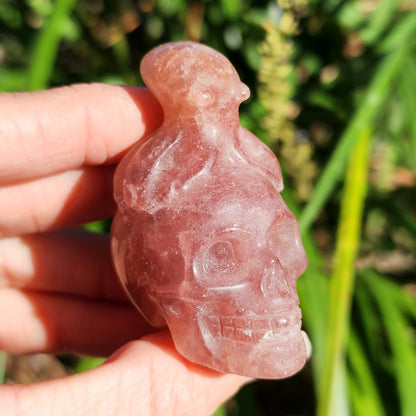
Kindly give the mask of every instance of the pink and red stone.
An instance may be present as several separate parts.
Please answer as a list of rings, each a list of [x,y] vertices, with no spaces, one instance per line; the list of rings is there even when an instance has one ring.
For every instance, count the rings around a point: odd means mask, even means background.
[[[151,324],[157,327],[169,326],[178,351],[189,360],[220,371],[258,378],[282,378],[292,375],[303,367],[307,355],[296,288],[296,279],[306,269],[307,259],[300,239],[297,222],[280,195],[283,185],[279,164],[273,153],[255,136],[239,125],[238,105],[249,97],[249,89],[240,80],[231,63],[222,55],[208,47],[192,42],[176,42],[160,46],[146,55],[141,64],[141,73],[146,84],[162,105],[164,112],[164,123],[158,130],[135,146],[120,163],[115,176],[115,196],[118,206],[112,229],[112,249],[116,269],[122,282],[134,303]]]

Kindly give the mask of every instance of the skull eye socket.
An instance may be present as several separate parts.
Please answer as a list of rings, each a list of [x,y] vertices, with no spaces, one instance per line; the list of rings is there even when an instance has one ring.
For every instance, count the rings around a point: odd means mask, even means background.
[[[200,285],[205,288],[220,290],[227,288],[232,288],[236,285],[245,285],[249,279],[249,270],[251,266],[247,261],[249,249],[252,245],[247,233],[237,231],[233,230],[224,232],[216,236],[206,244],[198,248],[193,259],[193,275]]]
[[[204,254],[203,261],[203,265],[202,265],[204,272],[215,275],[231,269],[238,263],[232,242],[230,241],[221,241],[213,244],[207,248]]]

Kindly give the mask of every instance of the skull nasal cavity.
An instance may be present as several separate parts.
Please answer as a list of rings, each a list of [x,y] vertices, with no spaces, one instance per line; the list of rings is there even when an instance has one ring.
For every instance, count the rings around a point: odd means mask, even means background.
[[[277,258],[276,258],[271,261],[270,266],[265,269],[264,274],[261,281],[261,290],[263,294],[266,298],[273,297],[279,298],[280,297],[286,297],[292,295],[292,291],[288,284],[284,271],[281,264]]]

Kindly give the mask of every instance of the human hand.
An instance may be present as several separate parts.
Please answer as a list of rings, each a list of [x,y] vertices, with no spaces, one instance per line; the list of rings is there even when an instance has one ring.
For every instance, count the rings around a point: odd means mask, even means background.
[[[242,377],[217,373],[187,361],[178,354],[167,331],[154,332],[129,302],[118,283],[111,262],[108,236],[90,233],[73,227],[83,223],[111,216],[115,210],[112,194],[112,179],[115,167],[128,148],[157,127],[161,121],[161,108],[146,89],[93,84],[71,86],[33,93],[2,94],[0,100],[0,349],[13,353],[53,352],[72,351],[86,354],[111,356],[101,367],[74,376],[25,386],[0,386],[0,415],[131,415],[209,415],[248,379]]]

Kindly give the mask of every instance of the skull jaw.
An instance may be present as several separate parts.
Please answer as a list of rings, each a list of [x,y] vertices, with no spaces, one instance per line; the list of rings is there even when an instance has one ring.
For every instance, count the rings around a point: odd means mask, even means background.
[[[193,316],[190,321],[181,320],[179,324],[174,320],[167,318],[168,324],[176,347],[179,353],[189,360],[196,363],[224,373],[230,373],[260,379],[279,379],[289,377],[301,370],[305,364],[307,357],[305,341],[300,328],[301,322],[299,321],[282,330],[275,330],[265,329],[263,336],[251,336],[248,329],[246,337],[235,334],[224,334],[219,327],[212,326],[209,318]]]

